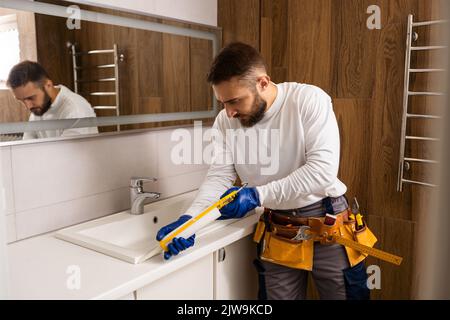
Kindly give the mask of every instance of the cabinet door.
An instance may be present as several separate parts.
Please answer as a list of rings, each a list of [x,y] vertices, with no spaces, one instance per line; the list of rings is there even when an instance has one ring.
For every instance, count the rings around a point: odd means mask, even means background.
[[[165,299],[182,300],[193,299],[191,300],[203,299],[213,299],[213,253],[192,263],[183,268],[173,272],[162,278],[136,291],[136,300],[160,300]]]
[[[248,236],[237,241],[214,253],[215,280],[214,299],[231,299],[235,300],[244,299],[257,299],[258,279],[257,272],[252,262],[256,257],[256,245],[252,240],[252,236]]]

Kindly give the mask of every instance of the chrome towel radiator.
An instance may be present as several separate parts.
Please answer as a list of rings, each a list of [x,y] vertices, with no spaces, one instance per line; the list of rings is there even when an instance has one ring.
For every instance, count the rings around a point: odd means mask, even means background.
[[[439,163],[435,160],[416,158],[406,156],[406,141],[438,142],[439,138],[419,136],[413,136],[407,135],[408,124],[411,119],[424,119],[432,121],[441,119],[440,116],[424,114],[415,114],[409,112],[409,108],[410,97],[415,96],[445,96],[446,92],[416,92],[410,91],[410,78],[411,74],[424,73],[429,73],[446,72],[446,69],[428,68],[421,69],[415,68],[411,68],[411,51],[445,50],[448,46],[413,46],[412,43],[418,40],[418,34],[412,30],[417,27],[438,25],[448,23],[448,20],[440,20],[421,22],[414,22],[413,15],[408,16],[406,55],[405,64],[404,95],[403,98],[403,112],[401,134],[400,154],[398,176],[397,191],[402,192],[404,184],[412,184],[430,187],[437,187],[437,185],[427,182],[411,180],[405,178],[404,173],[410,169],[410,163],[419,163],[425,165],[434,165]]]
[[[124,62],[124,55],[119,53],[117,44],[113,44],[113,49],[82,51],[76,51],[76,45],[69,43],[71,51],[73,67],[74,91],[84,96],[115,96],[115,105],[94,105],[93,110],[115,110],[116,115],[120,116],[120,103],[119,70],[119,62]],[[109,64],[80,66],[77,62],[77,56],[86,55],[97,55],[100,54],[113,54],[113,63]],[[79,84],[88,82],[114,82],[115,91],[105,92],[79,92]],[[105,77],[98,79],[80,79],[78,72],[82,70],[86,70],[88,69],[113,69],[114,75],[110,77]],[[117,124],[117,131],[120,131],[120,126]]]

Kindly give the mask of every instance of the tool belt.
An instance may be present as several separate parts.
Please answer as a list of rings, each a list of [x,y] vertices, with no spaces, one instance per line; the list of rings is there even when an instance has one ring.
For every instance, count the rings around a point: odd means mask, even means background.
[[[334,223],[331,225],[326,224],[326,217],[316,217],[306,218],[283,214],[271,209],[265,208],[264,212],[259,221],[254,236],[254,241],[260,244],[260,259],[293,268],[311,271],[313,266],[314,242],[319,242],[323,245],[329,245],[334,244],[333,235],[339,235],[342,237],[356,241],[366,246],[373,247],[377,240],[366,224],[359,231],[355,228],[356,220],[349,220],[350,208],[336,214],[333,213]],[[353,267],[365,259],[367,255],[351,248],[345,247],[350,266]]]

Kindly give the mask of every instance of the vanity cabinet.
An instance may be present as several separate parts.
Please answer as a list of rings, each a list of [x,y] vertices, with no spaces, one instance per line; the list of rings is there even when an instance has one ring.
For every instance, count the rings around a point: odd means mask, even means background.
[[[253,261],[256,256],[256,246],[252,240],[252,235],[239,240],[184,267],[136,291],[136,300],[161,300],[165,299],[172,300],[205,300],[218,299],[222,300],[257,299],[257,282],[258,278],[256,270],[253,265]]]
[[[214,253],[214,267],[215,271],[214,288],[214,298],[220,300],[239,300],[243,299],[252,300],[257,298],[258,282],[258,276],[252,261],[256,258],[256,245],[252,239],[252,234],[235,242],[219,250]]]
[[[213,299],[213,253],[208,255],[176,271],[167,275],[136,291],[136,300],[142,300],[209,300]]]

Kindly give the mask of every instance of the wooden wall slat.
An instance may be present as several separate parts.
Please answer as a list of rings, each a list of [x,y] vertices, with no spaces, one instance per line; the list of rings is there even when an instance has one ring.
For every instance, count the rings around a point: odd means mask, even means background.
[[[160,33],[150,32],[142,30],[136,30],[136,59],[138,64],[137,69],[142,71],[138,73],[137,77],[138,89],[138,94],[141,98],[148,97],[161,97],[163,93],[163,85],[161,81],[163,74],[163,47],[162,34]]]
[[[366,23],[368,16],[366,12],[367,8],[372,4],[372,0],[332,0],[332,31],[331,35],[332,49],[332,65],[329,71],[332,75],[332,87],[331,94],[337,98],[352,98],[363,99],[372,98],[372,91],[374,79],[375,64],[372,62],[375,60],[376,48],[380,34],[379,30],[370,30],[366,27]]]
[[[190,51],[190,93],[191,103],[190,101],[191,111],[199,111],[212,110],[212,98],[213,92],[211,86],[207,81],[207,77],[210,66],[213,60],[212,53],[212,42],[199,39],[193,39],[189,39]]]
[[[249,44],[259,49],[260,38],[260,33],[259,29],[260,25],[260,0],[247,0],[243,1],[235,0],[218,0],[218,26],[223,27],[223,46],[234,41],[241,41]]]
[[[288,6],[288,0],[261,0],[261,16],[270,19],[271,23],[271,43],[272,51],[271,55],[272,59],[271,63],[274,68],[286,68],[288,64],[288,56],[289,52],[288,43],[288,23],[289,19]]]
[[[381,289],[375,289],[371,291],[371,299],[397,299],[406,300],[411,298],[412,276],[412,271],[414,256],[414,241],[415,223],[407,220],[372,215],[368,215],[368,223],[372,231],[376,234],[378,241],[375,247],[395,254],[403,257],[402,265],[399,267],[372,257],[369,257],[366,262],[366,266],[374,265],[379,267],[381,272]]]
[[[327,0],[289,0],[288,5],[290,14],[288,21],[288,35],[289,57],[288,80],[293,81],[312,84],[320,87],[327,92],[331,91],[332,76],[330,71],[331,69],[331,22],[332,10],[331,1]]]
[[[190,59],[189,52],[189,39],[185,37],[168,35],[164,34],[162,38],[163,46],[163,94],[164,112],[175,112],[181,110],[190,110],[190,94],[189,83],[190,79],[189,68]]]
[[[268,74],[271,74],[272,68],[272,51],[273,45],[272,47],[273,33],[272,20],[269,18],[261,17],[261,33],[260,50],[261,54],[265,61]]]
[[[73,82],[71,57],[65,43],[74,40],[73,35],[69,32],[67,28],[61,28],[61,26],[65,26],[66,20],[65,18],[51,17],[40,14],[35,14],[36,32],[37,58],[39,63],[45,66],[46,69],[55,84],[64,84],[69,87],[73,87]]]
[[[408,191],[399,194],[396,190],[399,157],[400,137],[403,107],[403,90],[404,68],[405,36],[400,25],[396,23],[385,26],[382,30],[382,34],[378,45],[376,57],[376,77],[370,116],[372,123],[372,145],[369,159],[371,163],[369,181],[370,179],[369,212],[372,214],[411,220],[411,199]]]
[[[340,157],[340,168],[338,176],[341,181],[344,181],[348,189],[346,194],[350,202],[356,196],[362,211],[366,211],[368,207],[367,190],[369,183],[368,177],[359,173],[369,172],[369,162],[365,160],[370,152],[371,139],[370,132],[370,115],[371,99],[333,99],[334,111],[339,125],[341,150]]]

